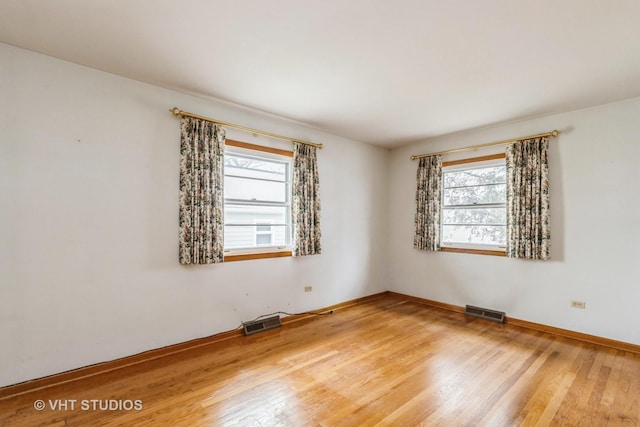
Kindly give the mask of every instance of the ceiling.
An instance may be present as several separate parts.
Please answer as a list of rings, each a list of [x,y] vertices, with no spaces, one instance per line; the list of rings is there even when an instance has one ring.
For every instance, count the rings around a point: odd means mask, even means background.
[[[325,0],[321,1],[273,0],[0,0],[0,41],[90,67],[167,88],[225,100],[292,119],[334,134],[388,147],[473,128],[560,112],[640,96],[640,0],[400,0]]]

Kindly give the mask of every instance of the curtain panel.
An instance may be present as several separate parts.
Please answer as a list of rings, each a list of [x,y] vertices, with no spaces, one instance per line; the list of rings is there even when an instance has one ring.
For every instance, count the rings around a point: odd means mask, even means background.
[[[319,182],[316,147],[299,143],[294,143],[292,193],[293,245],[293,256],[300,256],[312,255],[321,253],[320,210]]]
[[[441,204],[442,159],[440,155],[438,155],[419,158],[417,177],[416,206],[415,223],[414,248],[421,250],[432,251],[440,251],[440,226]]]
[[[181,264],[207,264],[223,262],[223,243],[224,229],[223,214],[224,210],[223,179],[225,130],[214,123],[190,117],[181,117],[179,219],[179,260]]]
[[[507,179],[507,256],[512,258],[535,259],[546,260],[550,258],[550,235],[548,142],[548,138],[534,138],[515,142],[507,146],[506,153]]]

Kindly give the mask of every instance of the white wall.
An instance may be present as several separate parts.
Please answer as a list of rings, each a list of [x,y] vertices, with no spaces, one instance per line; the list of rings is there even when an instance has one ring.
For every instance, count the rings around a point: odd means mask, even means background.
[[[388,151],[324,133],[291,122],[224,103],[170,91],[0,44],[0,337],[0,386],[7,385],[236,328],[240,322],[277,310],[296,312],[322,307],[386,290],[388,279],[386,251]],[[177,262],[179,121],[167,111],[173,106],[230,122],[326,144],[318,153],[321,178],[323,254],[318,256],[271,259],[202,266],[182,266]],[[242,134],[249,142],[273,145],[273,141]],[[313,285],[313,293],[304,293],[304,285]]]
[[[638,269],[640,258],[640,98],[518,123],[437,138],[392,151],[390,169],[390,243],[390,290],[456,305],[472,304],[506,311],[507,316],[623,341],[640,344],[640,311],[637,307],[640,297],[640,276]],[[438,151],[549,131],[555,129],[562,130],[560,137],[551,140],[550,157],[552,260],[545,262],[466,254],[422,252],[412,249],[416,162],[409,160],[409,155]],[[450,155],[443,160],[481,155],[504,150],[494,148],[472,153]],[[570,300],[586,301],[586,310],[570,308]]]
[[[0,386],[6,385],[136,353],[235,328],[240,322],[268,312],[315,309],[388,289],[452,304],[474,304],[503,310],[512,317],[640,344],[640,313],[635,307],[640,298],[639,249],[640,189],[640,98],[519,123],[437,138],[391,152],[310,129],[299,124],[218,101],[208,100],[162,89],[0,44]],[[260,260],[205,266],[180,266],[177,260],[178,122],[167,110],[174,106],[211,117],[326,144],[319,152],[323,227],[323,255],[310,257]],[[551,143],[552,261],[533,262],[467,254],[419,252],[412,248],[416,162],[409,161],[409,155],[526,135],[558,128],[564,133]],[[282,143],[231,132],[231,137],[274,146]],[[570,300],[587,301],[586,311],[569,308]],[[304,285],[313,285],[313,293],[303,293]]]

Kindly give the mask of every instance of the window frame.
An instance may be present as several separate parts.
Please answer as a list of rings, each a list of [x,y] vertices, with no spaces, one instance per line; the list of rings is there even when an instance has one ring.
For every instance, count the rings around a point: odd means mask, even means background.
[[[441,238],[440,251],[445,252],[463,253],[485,255],[502,256],[506,256],[506,246],[479,244],[455,243],[446,243],[442,240],[444,224],[444,190],[445,192],[444,181],[445,169],[448,171],[471,169],[470,164],[477,164],[478,168],[500,163],[506,165],[506,155],[503,153],[496,154],[444,162],[442,163],[441,192],[441,200],[440,207],[441,211],[440,220],[440,232]],[[501,160],[504,162],[497,162]]]
[[[286,198],[289,208],[289,233],[292,240],[292,221],[290,216],[291,196],[291,184],[293,161],[292,163],[293,151],[286,150],[227,139],[225,142],[225,153],[228,146],[233,148],[229,151],[239,154],[246,153],[260,156],[262,152],[270,155],[268,156],[261,155],[266,158],[270,157],[278,161],[277,157],[287,157],[290,165],[289,170],[288,193]],[[236,248],[224,249],[224,262],[281,257],[288,257],[292,256],[292,249],[293,241],[286,245],[278,245],[260,246],[248,248]],[[254,243],[258,233],[254,229]],[[265,221],[256,221],[255,223],[263,224]],[[273,235],[273,227],[269,234]],[[226,198],[224,204],[226,205]]]

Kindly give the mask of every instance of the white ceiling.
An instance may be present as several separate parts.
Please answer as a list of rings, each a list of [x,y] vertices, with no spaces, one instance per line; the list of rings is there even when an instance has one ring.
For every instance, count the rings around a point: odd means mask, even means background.
[[[0,0],[0,41],[126,77],[172,89],[214,97],[293,119],[323,130],[357,140],[390,147],[461,130],[559,112],[640,96],[640,0],[322,0]]]

